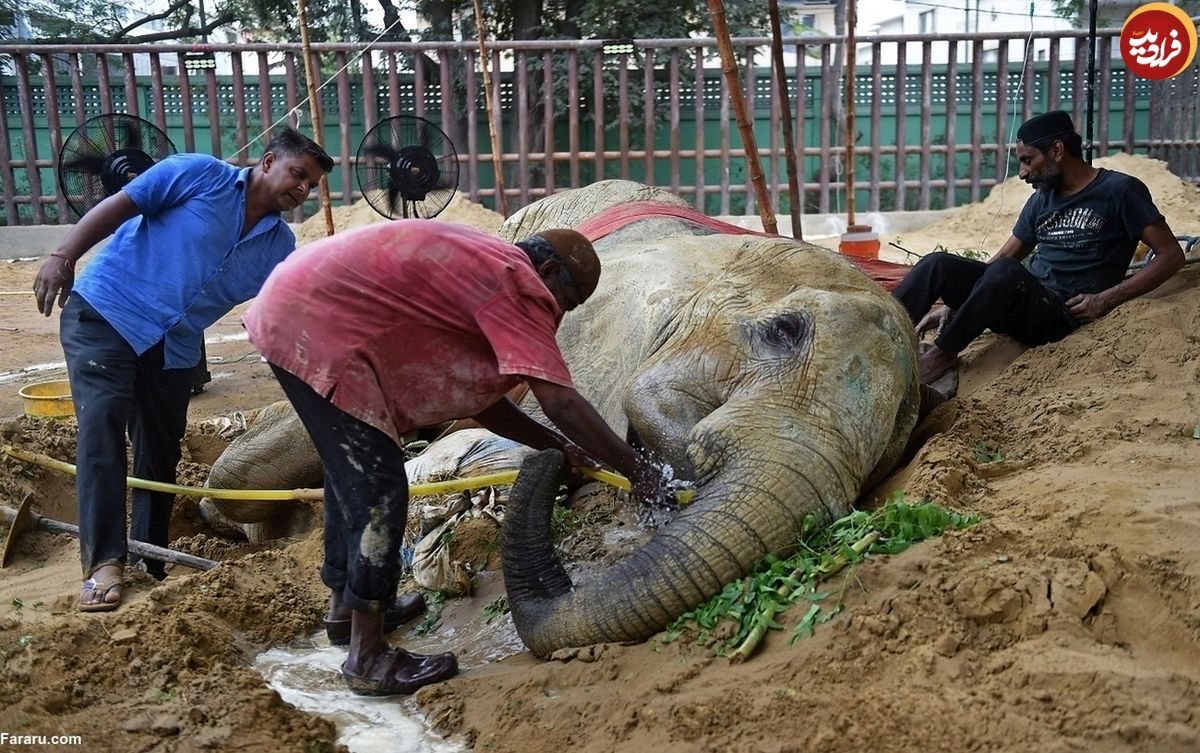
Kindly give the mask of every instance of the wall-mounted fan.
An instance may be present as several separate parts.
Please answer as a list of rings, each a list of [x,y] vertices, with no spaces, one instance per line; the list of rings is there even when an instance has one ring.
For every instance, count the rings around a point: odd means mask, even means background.
[[[80,217],[103,200],[116,193],[137,176],[161,159],[176,153],[176,148],[164,132],[148,121],[132,115],[115,113],[96,116],[85,121],[75,128],[63,143],[58,159],[58,178],[68,205]]]
[[[365,135],[359,147],[355,171],[360,191],[375,210],[389,219],[432,218],[445,209],[457,191],[459,164],[453,144],[442,130],[422,117],[399,115],[381,121]]]

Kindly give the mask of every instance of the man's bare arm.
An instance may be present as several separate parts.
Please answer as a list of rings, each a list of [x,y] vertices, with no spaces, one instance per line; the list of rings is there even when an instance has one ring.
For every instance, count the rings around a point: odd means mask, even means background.
[[[1035,245],[1027,243],[1014,236],[1010,235],[1008,239],[993,256],[989,259],[989,263],[1001,257],[1010,258],[1019,261],[1023,260],[1035,247]]]
[[[660,467],[640,455],[609,428],[595,408],[574,389],[534,378],[527,378],[531,389],[546,415],[563,434],[590,456],[603,461],[627,477],[631,481],[633,498],[643,503],[663,504],[674,498],[673,492]]]
[[[64,305],[73,285],[75,262],[92,247],[111,234],[124,222],[140,213],[139,209],[124,191],[120,191],[101,202],[80,219],[49,258],[40,268],[34,283],[34,290],[39,311],[47,316],[51,314],[56,296],[60,307]]]
[[[562,449],[567,439],[560,434],[536,421],[522,410],[507,396],[472,417],[479,424],[493,433],[539,450],[552,448]]]
[[[1073,317],[1082,322],[1092,321],[1104,315],[1126,301],[1145,294],[1155,289],[1181,269],[1186,262],[1183,250],[1165,220],[1159,220],[1143,229],[1140,239],[1153,250],[1154,256],[1147,265],[1131,277],[1108,289],[1095,294],[1079,294],[1066,302]]]

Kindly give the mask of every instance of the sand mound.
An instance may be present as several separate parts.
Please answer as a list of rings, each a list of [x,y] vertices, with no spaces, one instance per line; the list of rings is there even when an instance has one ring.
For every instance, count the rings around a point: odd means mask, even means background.
[[[1190,751],[1200,748],[1194,709],[1200,701],[1200,559],[1194,542],[1200,528],[1200,504],[1193,490],[1200,445],[1191,432],[1200,415],[1195,388],[1200,360],[1200,270],[1189,269],[1152,296],[1132,302],[1057,344],[1023,352],[986,387],[937,409],[917,434],[925,443],[877,494],[899,488],[986,516],[984,523],[890,557],[876,558],[828,589],[845,597],[846,610],[808,639],[787,645],[804,609],[794,610],[758,657],[737,666],[694,644],[603,646],[594,662],[513,663],[423,691],[419,696],[429,715],[482,749],[504,751],[706,750],[1059,751],[1085,750]]]
[[[951,249],[982,249],[990,254],[1008,238],[1021,210],[1033,189],[1014,175],[991,191],[981,202],[964,206],[947,218],[914,232],[901,233],[902,245],[915,252],[926,253],[939,243]],[[1093,165],[1132,175],[1145,183],[1172,230],[1177,234],[1200,235],[1200,188],[1170,173],[1165,162],[1143,156],[1120,153],[1095,160]]]
[[[504,220],[501,215],[469,199],[462,192],[457,192],[446,209],[437,216],[437,220],[461,224],[490,233],[495,233]],[[332,207],[335,233],[377,222],[387,221],[385,217],[376,212],[364,198],[351,205],[336,205]],[[305,220],[296,233],[298,246],[326,237],[326,227],[323,213],[319,213]]]
[[[1200,413],[1200,268],[1191,266],[1152,294],[1128,303],[1057,344],[1025,350],[991,343],[986,353],[969,353],[964,395],[940,407],[919,427],[906,462],[864,505],[898,489],[983,515],[985,522],[889,557],[875,557],[823,588],[844,602],[844,611],[792,646],[789,640],[805,609],[790,610],[753,660],[735,665],[688,641],[603,646],[572,662],[539,662],[524,654],[498,661],[514,644],[498,644],[505,620],[479,630],[444,628],[424,644],[397,632],[393,641],[424,652],[444,648],[486,657],[455,679],[416,696],[429,720],[480,750],[532,753],[632,751],[988,751],[995,753],[1098,751],[1187,752],[1200,751],[1200,502],[1195,490],[1200,441],[1192,438]],[[319,627],[325,591],[316,577],[322,549],[319,533],[280,551],[252,552],[203,575],[174,571],[164,585],[132,579],[121,611],[104,615],[77,615],[78,550],[74,540],[30,532],[0,582],[0,730],[21,734],[83,734],[88,750],[331,750],[332,724],[283,703],[247,665],[268,644],[287,643]],[[3,440],[71,457],[71,424],[36,424],[24,420],[4,428]],[[0,479],[0,492],[9,498],[36,487],[44,505],[69,504],[69,491],[51,478],[9,463]],[[195,534],[176,546],[227,559],[227,545]],[[585,499],[572,510],[585,518],[619,511]],[[492,530],[482,527],[470,541],[490,557]],[[451,604],[479,612],[497,593]],[[191,457],[200,464],[214,449],[197,445]]]
[[[287,554],[263,553],[203,574],[174,576],[165,584],[132,583],[126,587],[126,604],[119,612],[99,617],[74,613],[71,598],[24,607],[53,613],[37,626],[24,619],[0,618],[0,727],[23,734],[82,734],[88,750],[332,750],[336,732],[331,722],[287,706],[248,665],[251,659],[268,643],[286,642],[311,628],[322,608],[314,566]],[[74,545],[60,547],[65,557],[76,558]]]

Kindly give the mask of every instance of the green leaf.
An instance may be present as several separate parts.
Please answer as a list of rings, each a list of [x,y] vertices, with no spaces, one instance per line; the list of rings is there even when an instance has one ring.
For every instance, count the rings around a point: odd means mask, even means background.
[[[764,558],[751,574],[727,585],[718,595],[675,620],[667,629],[672,641],[686,631],[695,634],[697,642],[708,646],[713,631],[722,620],[729,620],[738,626],[736,636],[710,644],[714,653],[721,655],[743,643],[754,629],[780,629],[784,613],[795,603],[805,602],[810,605],[791,640],[812,634],[814,626],[830,620],[844,609],[840,601],[831,609],[822,609],[817,603],[827,598],[831,592],[816,590],[825,572],[844,564],[850,570],[861,560],[873,554],[893,554],[903,551],[919,540],[939,534],[952,525],[959,528],[972,525],[980,519],[977,514],[962,514],[947,510],[925,499],[911,504],[903,491],[896,491],[882,507],[870,512],[857,510],[825,527],[820,527],[814,514],[806,515],[802,533],[794,554],[785,560],[773,555]],[[881,537],[860,556],[850,548],[872,530]],[[786,597],[778,593],[781,588],[791,589]]]
[[[811,606],[795,629],[790,643],[794,644],[799,638],[812,636],[815,631],[816,618],[821,613],[821,607],[816,604],[811,605]]]

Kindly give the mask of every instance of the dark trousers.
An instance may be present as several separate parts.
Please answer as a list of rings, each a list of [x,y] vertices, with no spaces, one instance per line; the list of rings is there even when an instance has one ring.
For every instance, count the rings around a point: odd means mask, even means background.
[[[78,425],[76,485],[82,568],[87,578],[102,565],[124,563],[127,554],[125,497],[127,468],[126,431],[134,450],[133,476],[173,484],[181,453],[180,445],[185,429],[193,368],[164,369],[162,341],[139,356],[110,324],[78,294],[72,294],[61,313],[60,332]],[[168,527],[175,494],[134,489],[130,538],[161,546],[168,544]],[[157,578],[165,577],[164,562],[146,559],[146,570]]]
[[[280,384],[316,446],[324,470],[324,530],[325,558],[321,573],[322,581],[332,590],[340,592],[345,603],[353,610],[379,613],[392,605],[402,569],[401,546],[407,518],[408,488],[403,449],[386,434],[342,411],[290,372],[270,364]]]
[[[1060,340],[1078,326],[1061,299],[1045,287],[1018,261],[1003,257],[988,264],[940,251],[923,257],[906,276],[893,294],[905,308],[915,326],[940,298],[955,313],[934,342],[943,351],[957,353],[987,329],[1011,336],[1025,345],[1034,346]]]

